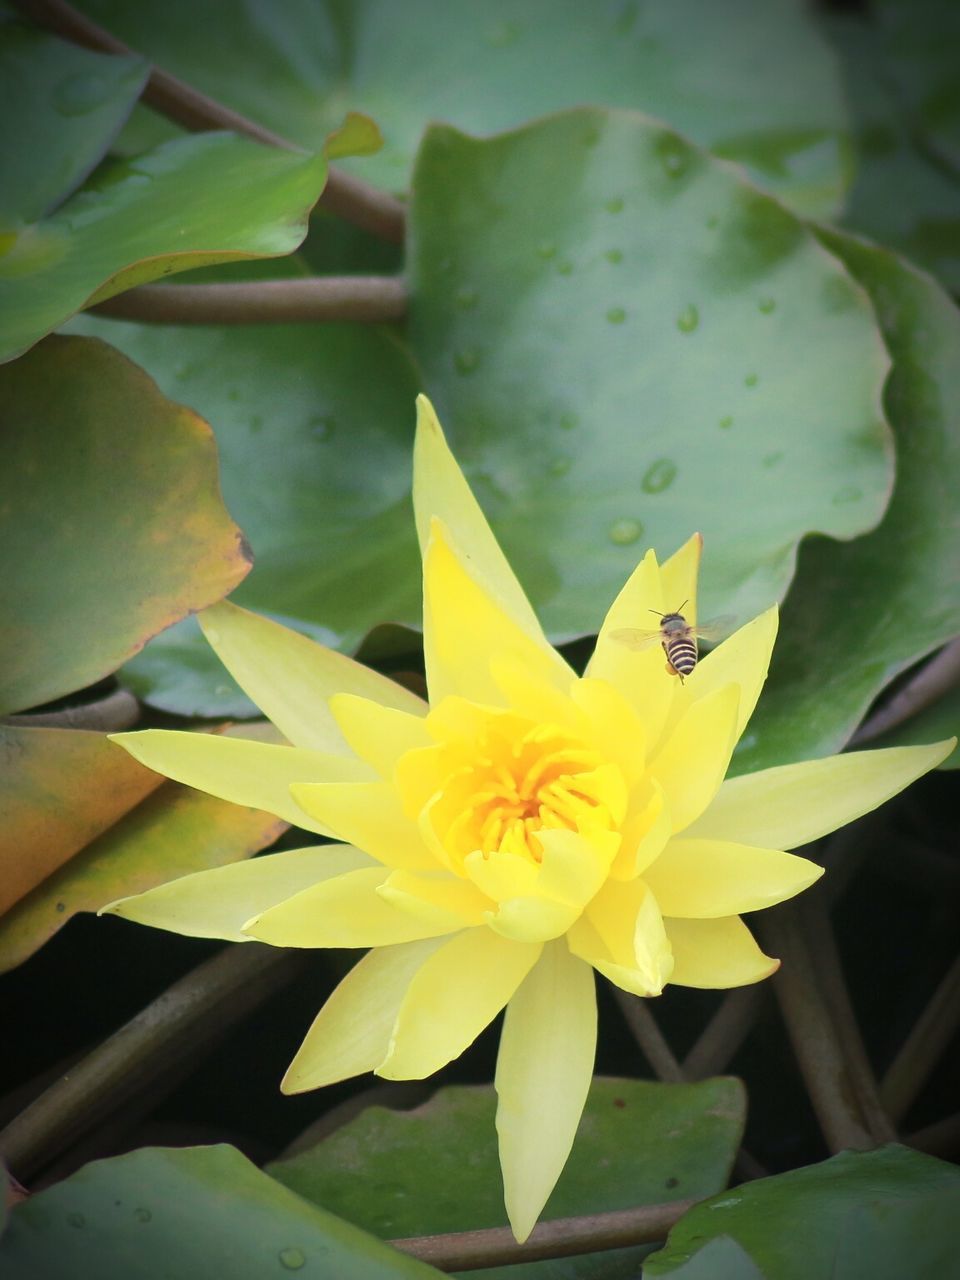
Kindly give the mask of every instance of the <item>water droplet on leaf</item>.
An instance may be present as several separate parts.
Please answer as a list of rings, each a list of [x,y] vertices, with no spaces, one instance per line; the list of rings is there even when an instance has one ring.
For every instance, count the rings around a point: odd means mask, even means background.
[[[745,377],[744,382],[747,387],[753,387],[757,385],[760,376],[756,373],[750,373]]]
[[[573,271],[573,264],[568,260],[564,259],[557,264],[557,272],[562,275],[569,276]]]
[[[548,240],[543,240],[538,245],[537,251],[539,256],[544,259],[549,259],[556,255],[557,247],[554,241]]]
[[[614,264],[621,262],[623,258],[622,250],[615,248],[605,251],[605,258],[610,262]]]
[[[467,310],[472,309],[476,305],[478,298],[477,290],[471,287],[465,286],[459,289],[455,296],[455,304],[462,310]]]
[[[571,468],[572,462],[571,457],[564,455],[558,455],[549,463],[548,470],[550,474],[557,477],[561,477],[567,474]]]
[[[143,1207],[139,1207],[134,1210],[134,1216],[137,1221],[141,1223],[149,1223],[152,1219],[152,1212],[148,1209]]]
[[[309,428],[311,436],[320,441],[326,441],[333,435],[336,429],[336,424],[334,418],[330,415],[317,415],[310,419]]]
[[[761,313],[766,314],[770,314],[775,310],[776,302],[774,298],[768,296],[760,299],[758,303],[758,308]]]
[[[644,527],[640,521],[633,519],[626,518],[615,521],[608,530],[608,537],[614,544],[623,546],[633,544],[641,537]]]
[[[844,486],[834,494],[832,498],[833,505],[841,505],[857,501],[862,498],[862,491],[858,486]]]
[[[784,451],[780,450],[765,454],[762,459],[762,463],[765,468],[769,469],[777,465],[782,459],[784,455]]]
[[[85,1216],[81,1212],[71,1211],[66,1214],[66,1220],[69,1225],[75,1228],[81,1228],[85,1226],[86,1222]]]
[[[605,202],[605,207],[607,211],[613,214],[621,212],[624,207],[624,200],[620,197],[614,197]]]
[[[293,1247],[285,1247],[279,1251],[278,1258],[282,1266],[288,1270],[299,1270],[306,1264],[306,1256],[299,1248]]]
[[[732,427],[734,420],[731,415],[724,415],[719,421],[720,428],[725,429]]]
[[[565,412],[560,415],[559,422],[559,426],[565,430],[571,430],[575,428],[579,425],[579,418],[577,414],[572,412]]]
[[[463,349],[455,353],[454,360],[454,364],[458,373],[462,375],[467,375],[475,371],[479,364],[480,357],[478,352],[474,349]]]
[[[609,309],[606,313],[606,318],[609,323],[614,324],[622,324],[626,318],[626,312],[624,308],[620,307],[615,307]]]
[[[699,312],[696,306],[689,304],[682,309],[677,318],[677,328],[682,332],[688,334],[694,332],[697,328],[699,324]]]
[[[643,476],[641,482],[642,489],[648,493],[654,494],[662,492],[671,486],[676,476],[677,472],[676,464],[668,458],[661,458],[652,463]]]

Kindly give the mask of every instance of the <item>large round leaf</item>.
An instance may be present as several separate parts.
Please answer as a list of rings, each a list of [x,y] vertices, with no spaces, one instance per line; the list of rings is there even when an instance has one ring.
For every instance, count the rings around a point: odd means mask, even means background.
[[[782,595],[792,574],[797,542],[811,528],[848,539],[877,523],[893,482],[890,438],[878,402],[889,362],[867,298],[843,268],[789,212],[677,135],[635,114],[581,110],[483,142],[439,126],[427,134],[415,175],[411,221],[411,344],[454,447],[522,579],[554,635],[591,631],[648,544],[667,555],[698,529],[705,535],[703,590],[707,611],[748,617]]]
[[[209,428],[195,413],[167,400],[143,372],[98,339],[52,338],[16,362],[0,368],[3,456],[0,504],[0,713],[37,705],[94,682],[114,670],[154,633],[229,593],[250,567],[239,529],[231,522],[219,492],[215,444]]]
[[[729,1236],[742,1247],[767,1280],[810,1280],[814,1277],[835,1277],[839,1280],[891,1280],[902,1276],[945,1277],[955,1273],[960,1234],[954,1211],[960,1195],[960,1171],[954,1166],[893,1144],[871,1152],[844,1152],[819,1164],[749,1183],[690,1210],[671,1232],[666,1247],[644,1265],[644,1278],[687,1275],[681,1264],[718,1237]],[[724,1274],[732,1280],[756,1274],[731,1269]],[[905,1218],[908,1230],[898,1229]]]
[[[100,160],[135,103],[150,71],[141,58],[109,56],[87,50],[27,27],[0,14],[0,118],[7,122],[3,150],[3,183],[0,189],[0,231],[6,235],[19,225],[37,220],[77,186]]]
[[[436,1280],[440,1272],[396,1251],[287,1190],[261,1172],[233,1147],[221,1145],[181,1149],[150,1148],[92,1163],[14,1208],[0,1244],[0,1269],[7,1280],[161,1280],[206,1277],[252,1280],[296,1274],[315,1280]]]
[[[429,1101],[410,1113],[371,1107],[322,1142],[268,1167],[271,1173],[292,1190],[384,1238],[438,1233],[504,1225],[506,1221],[495,1131],[496,1094],[491,1086],[441,1088]],[[664,1084],[647,1081],[597,1078],[592,1084],[572,1153],[542,1216],[544,1220],[710,1195],[726,1185],[743,1130],[746,1098],[740,1081],[720,1078],[693,1084]],[[596,1255],[479,1273],[486,1277],[595,1276],[598,1263]],[[637,1249],[603,1257],[603,1276],[637,1275]]]
[[[369,630],[384,620],[420,624],[419,562],[409,497],[417,374],[404,348],[387,331],[354,325],[177,328],[112,322],[84,316],[73,327],[106,335],[152,374],[167,393],[189,404],[216,426],[224,498],[252,547],[256,566],[233,600],[279,617],[321,641],[353,650]],[[191,623],[183,625],[145,654],[132,675],[135,689],[155,704],[187,714],[249,714],[253,712]]]
[[[889,509],[877,530],[844,546],[817,538],[803,548],[794,585],[784,607],[770,677],[734,763],[738,772],[836,751],[849,739],[871,701],[897,674],[960,632],[960,432],[960,313],[938,285],[892,253],[834,233],[827,240],[871,296],[895,363],[884,399],[897,437],[898,477]],[[931,725],[929,742],[943,736],[942,727]]]
[[[327,168],[325,157],[271,148],[228,134],[206,134],[172,141],[132,161],[107,163],[83,187],[47,219],[18,228],[0,243],[0,359],[9,359],[31,345],[83,306],[162,276],[224,260],[287,254],[305,238],[308,214],[325,185]],[[16,130],[7,130],[2,151],[26,145]]]
[[[375,182],[400,191],[408,186],[411,162],[426,122],[441,119],[473,132],[493,132],[561,108],[587,103],[638,108],[662,117],[719,153],[749,164],[758,179],[806,213],[828,214],[839,206],[846,183],[845,138],[846,117],[835,60],[804,5],[790,0],[649,0],[645,3],[597,0],[587,13],[579,0],[409,0],[400,8],[389,0],[356,0],[345,6],[330,0],[302,0],[300,4],[220,3],[217,42],[198,41],[193,0],[170,0],[162,6],[132,5],[122,0],[83,0],[81,7],[157,62],[279,132],[311,147],[347,106],[370,112],[382,123],[386,141],[382,154],[353,167]]]

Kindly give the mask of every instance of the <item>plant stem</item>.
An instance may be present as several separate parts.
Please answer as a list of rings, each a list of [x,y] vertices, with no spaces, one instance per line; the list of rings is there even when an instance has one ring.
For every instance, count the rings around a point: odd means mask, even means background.
[[[957,957],[945,975],[885,1074],[880,1089],[880,1096],[888,1112],[895,1120],[899,1120],[907,1111],[960,1024],[960,957]]]
[[[617,987],[612,987],[613,993],[630,1031],[659,1080],[675,1083],[684,1081],[686,1076],[643,999]]]
[[[766,989],[758,984],[730,990],[724,997],[721,1004],[688,1053],[682,1065],[683,1076],[689,1080],[700,1080],[724,1070],[753,1027],[766,997]]]
[[[202,93],[161,69],[154,67],[142,95],[142,101],[189,131],[231,130],[265,144],[299,151],[293,143]],[[405,226],[405,207],[392,196],[331,166],[325,188],[318,202],[338,216],[388,241],[402,244]],[[34,22],[77,44],[102,52],[124,54],[135,52],[109,32],[92,21],[63,0],[14,0],[15,7]]]
[[[875,738],[911,718],[935,702],[960,681],[960,638],[951,642],[916,672],[898,692],[863,723],[851,740],[851,745],[858,746]]]
[[[193,1061],[235,1023],[282,986],[305,964],[305,954],[249,943],[230,946],[202,964],[173,985],[54,1083],[0,1133],[0,1155],[22,1181],[28,1181],[36,1172],[147,1085],[160,1080],[188,1055]]]
[[[91,311],[107,317],[150,323],[203,325],[301,323],[324,321],[363,321],[369,323],[385,322],[403,318],[408,298],[402,280],[392,277],[345,276],[239,283],[160,285],[138,286],[94,306]]]
[[[455,1272],[622,1248],[662,1240],[677,1221],[697,1202],[689,1199],[537,1224],[527,1242],[519,1245],[508,1228],[495,1228],[442,1235],[404,1238],[388,1241],[394,1248],[418,1258],[444,1271]]]

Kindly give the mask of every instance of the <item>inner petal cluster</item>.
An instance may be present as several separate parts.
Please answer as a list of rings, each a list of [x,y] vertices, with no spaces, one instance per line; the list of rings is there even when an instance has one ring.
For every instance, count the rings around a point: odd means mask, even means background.
[[[442,743],[434,750],[437,788],[424,814],[449,860],[460,867],[468,855],[479,850],[486,859],[499,852],[513,855],[535,864],[542,863],[544,848],[541,835],[544,831],[561,829],[583,834],[617,830],[623,817],[625,786],[618,770],[604,761],[597,751],[560,726],[534,722],[516,714],[491,712],[468,744],[461,741]]]

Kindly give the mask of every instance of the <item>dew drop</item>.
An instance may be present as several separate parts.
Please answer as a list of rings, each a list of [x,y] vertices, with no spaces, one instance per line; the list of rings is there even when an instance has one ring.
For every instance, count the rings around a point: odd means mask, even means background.
[[[599,141],[600,135],[599,129],[592,126],[584,130],[582,137],[582,144],[588,149],[596,146]]]
[[[734,418],[730,415],[724,415],[719,421],[720,428],[724,429],[728,429],[733,426]]]
[[[763,468],[770,469],[777,465],[782,459],[784,455],[784,451],[780,450],[765,454],[762,459]]]
[[[454,364],[457,372],[462,375],[469,375],[477,369],[480,359],[479,354],[475,349],[469,348],[464,348],[454,354]]]
[[[747,387],[755,387],[759,380],[759,375],[756,373],[750,373],[745,377],[744,382]]]
[[[60,913],[64,912],[66,908],[65,902],[59,900],[56,904],[56,912]]]
[[[455,297],[456,306],[462,310],[469,310],[475,307],[478,300],[478,295],[477,290],[471,287],[465,286],[457,290]]]
[[[719,217],[716,215],[712,215],[707,218],[705,226],[709,229],[716,229],[719,224]]]
[[[227,392],[227,399],[232,402],[236,402],[240,400],[241,394],[238,388],[230,388]]]
[[[566,455],[558,455],[548,464],[548,471],[552,476],[561,477],[567,474],[571,470],[572,461],[570,457]]]
[[[559,426],[564,430],[571,430],[576,428],[579,424],[579,418],[577,414],[572,412],[566,412],[560,415],[559,422]]]
[[[311,436],[317,440],[324,441],[329,440],[336,430],[335,419],[330,415],[316,415],[310,419],[308,426]]]
[[[291,1271],[301,1269],[305,1264],[307,1259],[303,1251],[295,1247],[285,1247],[278,1252],[278,1259],[284,1268]]]
[[[490,33],[488,37],[489,44],[495,48],[507,48],[516,41],[520,34],[519,24],[507,21],[498,24]]]
[[[862,498],[862,491],[858,486],[844,486],[834,494],[832,498],[833,505],[841,505],[857,501]]]
[[[639,520],[624,518],[616,521],[609,527],[608,534],[609,540],[616,545],[623,546],[630,545],[638,541],[644,530],[643,524]]]
[[[134,1218],[141,1223],[149,1223],[152,1219],[152,1212],[148,1209],[143,1207],[139,1207],[134,1210]]]
[[[75,1228],[81,1228],[85,1226],[86,1222],[85,1216],[81,1212],[71,1211],[66,1214],[66,1220],[69,1225]]]
[[[661,458],[652,463],[643,476],[641,482],[642,489],[647,493],[654,494],[662,492],[671,486],[677,474],[676,464],[668,458]]]
[[[620,197],[614,197],[605,202],[605,208],[609,213],[614,214],[621,212],[624,207],[624,200]]]
[[[109,93],[109,86],[103,76],[97,73],[80,73],[69,77],[58,86],[54,94],[54,102],[57,109],[63,116],[80,116],[93,110],[104,102]]]
[[[555,242],[548,240],[543,240],[538,244],[537,251],[539,256],[544,259],[550,259],[556,255],[557,249]]]
[[[623,254],[621,250],[617,248],[613,248],[606,251],[604,257],[611,263],[616,264],[621,262],[623,258]]]
[[[660,141],[657,149],[660,161],[667,174],[672,178],[680,177],[686,170],[689,163],[688,150],[680,139],[666,134]]]
[[[250,429],[252,433],[258,433],[262,430],[263,424],[263,419],[261,415],[253,415],[250,420]]]
[[[223,684],[216,685],[214,691],[216,696],[221,697],[225,697],[230,695],[231,691],[230,686]]]
[[[620,307],[615,307],[609,309],[606,313],[606,318],[609,323],[614,324],[622,324],[626,318],[626,312],[624,308]]]
[[[573,271],[573,265],[568,259],[563,259],[557,265],[557,273],[568,277]]]
[[[677,328],[683,333],[688,334],[694,332],[697,328],[699,324],[699,312],[696,306],[689,304],[682,309],[677,318]]]
[[[765,296],[758,301],[758,310],[764,314],[770,314],[775,310],[776,302],[774,298],[769,296]]]

